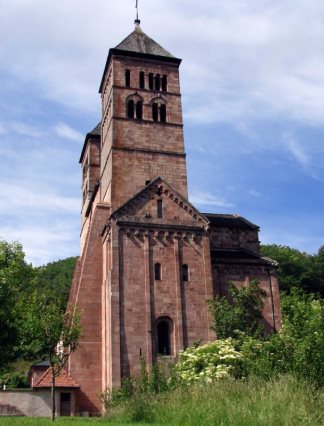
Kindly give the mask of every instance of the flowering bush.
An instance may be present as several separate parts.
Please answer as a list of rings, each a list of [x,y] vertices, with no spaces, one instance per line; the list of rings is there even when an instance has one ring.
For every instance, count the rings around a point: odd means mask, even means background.
[[[230,338],[223,340],[219,340],[205,344],[201,346],[189,348],[187,350],[180,352],[179,361],[175,367],[174,373],[180,383],[190,384],[196,382],[211,383],[213,380],[228,377],[234,373],[235,369],[239,366],[242,355],[234,348],[234,340]]]

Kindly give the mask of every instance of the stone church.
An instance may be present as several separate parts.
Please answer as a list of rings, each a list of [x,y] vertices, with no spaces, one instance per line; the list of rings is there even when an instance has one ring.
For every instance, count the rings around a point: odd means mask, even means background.
[[[267,330],[277,330],[280,320],[278,283],[273,262],[260,256],[258,235],[259,227],[239,215],[202,213],[188,201],[188,193],[179,72],[181,60],[175,57],[144,33],[137,19],[134,31],[114,48],[110,49],[99,90],[102,104],[102,118],[99,124],[86,135],[80,159],[82,170],[82,203],[81,254],[76,267],[69,303],[76,304],[82,312],[83,334],[80,347],[70,358],[69,373],[80,386],[77,396],[77,412],[97,413],[102,410],[98,394],[105,389],[120,386],[122,378],[139,373],[139,357],[143,356],[149,369],[159,356],[175,360],[179,351],[200,340],[204,342],[214,339],[206,301],[216,295],[226,295],[228,282],[233,282],[238,286],[245,286],[253,279],[258,279],[267,294],[263,315]]]

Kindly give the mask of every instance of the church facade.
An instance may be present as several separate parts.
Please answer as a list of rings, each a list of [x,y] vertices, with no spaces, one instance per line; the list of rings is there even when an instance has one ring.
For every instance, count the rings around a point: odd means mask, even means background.
[[[69,360],[69,373],[80,385],[76,403],[78,412],[98,413],[102,409],[98,394],[107,388],[119,387],[124,377],[138,375],[140,357],[144,358],[149,369],[160,356],[175,360],[179,351],[198,341],[206,342],[215,339],[206,301],[217,295],[226,295],[229,281],[238,286],[247,286],[250,280],[257,279],[267,294],[263,314],[266,327],[269,331],[278,329],[280,323],[279,292],[274,263],[270,259],[262,258],[259,249],[258,226],[237,215],[202,213],[188,201],[187,181],[179,74],[180,59],[176,58],[145,34],[136,20],[135,30],[115,48],[110,49],[100,87],[102,106],[102,120],[86,137],[81,155],[83,203],[82,207],[81,252],[76,268],[70,295],[69,303],[77,304],[82,313],[83,334],[80,346]]]

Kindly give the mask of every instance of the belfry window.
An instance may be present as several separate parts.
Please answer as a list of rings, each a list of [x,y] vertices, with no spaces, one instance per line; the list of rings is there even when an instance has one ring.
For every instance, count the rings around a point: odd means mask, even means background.
[[[159,116],[159,110],[158,105],[157,103],[153,103],[152,108],[152,117],[153,121],[158,122]]]
[[[155,77],[155,90],[160,91],[161,85],[160,73],[159,75],[158,73]]]
[[[145,88],[145,75],[143,71],[142,70],[139,74],[139,80],[140,88],[143,89]]]
[[[160,121],[163,123],[167,122],[166,121],[166,106],[165,104],[161,104],[160,109]]]
[[[142,120],[143,114],[143,103],[140,101],[139,100],[136,104],[136,117],[138,120]]]
[[[170,333],[170,322],[166,319],[162,319],[164,320],[160,320],[157,324],[157,352],[159,355],[163,355],[170,356],[171,354]]]
[[[167,76],[165,75],[163,75],[162,80],[162,90],[163,92],[167,92]]]
[[[185,282],[189,280],[189,271],[188,266],[187,264],[183,264],[181,270],[182,277],[182,281]]]
[[[132,119],[133,117],[134,119],[135,109],[135,105],[133,100],[132,99],[128,101],[127,106],[127,117]]]
[[[150,73],[149,76],[149,89],[152,90],[154,89],[154,77],[153,73]]]
[[[130,83],[131,71],[127,69],[125,72],[125,83],[126,87],[130,87],[131,84]]]
[[[159,263],[155,263],[154,268],[154,272],[155,280],[161,280],[161,264]]]

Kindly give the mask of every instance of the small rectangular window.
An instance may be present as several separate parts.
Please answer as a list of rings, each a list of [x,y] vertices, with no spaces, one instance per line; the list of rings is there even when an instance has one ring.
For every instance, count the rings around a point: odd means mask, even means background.
[[[161,280],[161,265],[160,263],[156,263],[154,266],[155,281],[156,280]]]
[[[188,266],[187,264],[183,264],[182,267],[182,280],[183,282],[188,281],[189,277],[188,270]]]
[[[158,218],[163,218],[163,204],[162,200],[157,200],[157,214]]]

